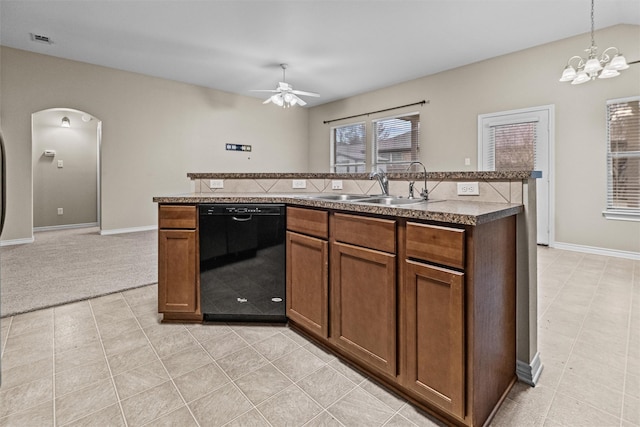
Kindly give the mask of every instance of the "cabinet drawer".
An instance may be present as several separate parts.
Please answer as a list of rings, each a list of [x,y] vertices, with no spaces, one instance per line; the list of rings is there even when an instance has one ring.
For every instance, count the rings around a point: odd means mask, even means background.
[[[465,230],[417,223],[408,222],[406,229],[406,250],[408,258],[419,259],[460,269],[464,269],[465,257]]]
[[[300,208],[291,207],[287,207],[287,229],[293,231],[312,236],[324,239],[328,239],[328,212],[320,210]]]
[[[396,220],[384,219],[355,215],[336,213],[333,217],[334,222],[333,227],[333,235],[336,241],[396,254]]]
[[[161,205],[159,208],[159,229],[196,229],[197,210],[195,205]]]

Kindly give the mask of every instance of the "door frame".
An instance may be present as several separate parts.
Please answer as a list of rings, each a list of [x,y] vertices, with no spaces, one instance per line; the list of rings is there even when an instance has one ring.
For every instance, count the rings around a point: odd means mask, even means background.
[[[546,116],[547,126],[547,144],[539,145],[536,139],[536,170],[542,171],[542,177],[536,180],[536,214],[538,226],[542,224],[543,228],[538,227],[537,243],[550,246],[555,242],[555,186],[554,182],[555,176],[554,166],[555,140],[555,104],[540,106],[478,115],[478,170],[486,170],[484,162],[485,146],[485,128],[491,123],[507,122],[518,123],[520,118],[524,122],[532,121],[530,117],[535,117],[537,122],[539,117]],[[546,233],[543,227],[546,222]],[[529,120],[525,119],[529,115]]]
[[[31,209],[32,239],[33,237],[33,231],[40,231],[75,228],[97,225],[100,231],[102,230],[101,213],[101,167],[102,157],[101,153],[102,147],[102,120],[91,114],[85,111],[67,107],[54,107],[37,111],[31,114]],[[33,149],[34,145],[33,138],[33,120],[34,115],[53,111],[66,111],[88,116],[92,120],[97,120],[96,134],[95,138],[97,154],[96,158],[97,162],[96,167],[96,223],[90,224],[76,224],[46,227],[33,227],[34,215],[34,174]]]

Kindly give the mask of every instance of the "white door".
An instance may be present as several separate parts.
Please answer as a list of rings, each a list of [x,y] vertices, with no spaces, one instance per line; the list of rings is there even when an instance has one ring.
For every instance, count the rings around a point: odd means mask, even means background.
[[[542,172],[542,178],[537,180],[537,244],[549,245],[552,225],[550,221],[552,209],[551,196],[550,192],[552,188],[551,182],[552,176],[550,157],[551,149],[553,145],[553,127],[554,105],[478,115],[478,170],[525,170],[532,169]]]

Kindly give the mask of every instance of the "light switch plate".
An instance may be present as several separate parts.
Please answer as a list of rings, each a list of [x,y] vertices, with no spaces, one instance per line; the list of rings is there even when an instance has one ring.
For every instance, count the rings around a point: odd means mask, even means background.
[[[301,179],[297,180],[293,179],[295,180],[292,180],[292,188],[295,189],[305,189],[306,187],[306,181],[305,179]]]
[[[466,196],[467,195],[479,195],[479,186],[478,182],[465,182],[463,183],[457,183],[457,194],[460,195]]]
[[[63,168],[63,160],[58,160],[57,163],[57,167],[59,168]]]

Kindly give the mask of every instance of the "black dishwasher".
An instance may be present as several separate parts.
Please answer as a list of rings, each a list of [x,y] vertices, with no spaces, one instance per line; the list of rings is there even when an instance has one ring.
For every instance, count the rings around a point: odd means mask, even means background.
[[[202,311],[204,321],[225,321],[286,322],[285,242],[286,222],[285,205],[279,204],[200,204],[199,210],[200,282]]]

